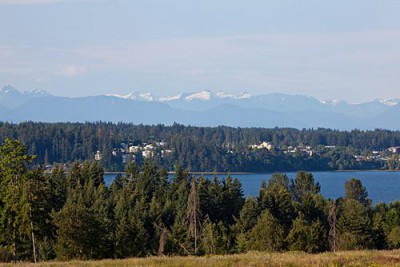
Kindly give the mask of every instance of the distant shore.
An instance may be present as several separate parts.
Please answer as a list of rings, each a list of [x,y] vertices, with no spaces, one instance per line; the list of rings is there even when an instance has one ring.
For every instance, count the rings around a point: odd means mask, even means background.
[[[285,171],[263,172],[215,172],[207,171],[205,172],[189,172],[189,174],[196,175],[248,175],[265,174],[284,173],[294,173],[298,171]],[[309,171],[306,172],[310,172],[315,173],[322,172],[350,172],[348,173],[355,172],[400,172],[400,170],[395,170],[375,169],[366,169],[362,170],[327,170]],[[125,174],[125,172],[104,172],[105,175],[112,175]],[[173,175],[176,173],[171,171],[172,172],[168,172],[168,174]]]
[[[255,174],[261,174],[263,173],[251,172],[189,172],[189,174],[198,175],[229,175],[227,174],[234,175],[238,175]],[[125,172],[104,172],[105,175],[112,175],[125,174]],[[168,174],[174,175],[177,172],[168,172]],[[268,172],[263,172],[266,173]],[[273,173],[275,172],[270,172]]]

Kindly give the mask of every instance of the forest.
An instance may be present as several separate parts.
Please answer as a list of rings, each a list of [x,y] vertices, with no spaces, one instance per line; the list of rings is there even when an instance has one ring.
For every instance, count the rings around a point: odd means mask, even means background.
[[[373,249],[392,249],[400,247],[400,202],[373,205],[365,188],[358,179],[349,179],[344,185],[346,194],[338,199],[325,199],[320,192],[320,185],[315,181],[311,173],[299,171],[294,179],[278,173],[260,185],[259,195],[255,198],[244,198],[241,182],[231,176],[224,180],[194,176],[180,166],[176,166],[175,175],[170,179],[165,169],[146,161],[141,167],[132,162],[128,165],[125,173],[117,177],[108,188],[103,181],[104,170],[98,162],[75,162],[67,174],[60,165],[47,174],[34,163],[35,155],[30,154],[28,148],[19,141],[6,138],[0,148],[0,262],[11,261],[31,261],[35,262],[54,259],[62,260],[143,257],[153,255],[195,255],[230,254],[251,251],[304,251],[310,253],[330,251]]]
[[[7,137],[16,139],[27,145],[30,153],[38,156],[32,161],[38,165],[55,165],[59,163],[66,163],[70,165],[76,161],[94,160],[97,150],[102,156],[100,164],[107,171],[124,171],[131,158],[124,162],[122,153],[117,153],[121,147],[121,143],[132,144],[140,144],[160,142],[166,142],[168,150],[172,152],[167,156],[156,154],[150,159],[151,163],[172,172],[176,165],[180,165],[185,169],[195,172],[283,172],[301,170],[311,171],[328,170],[385,169],[399,169],[399,161],[397,156],[384,161],[359,161],[353,155],[362,155],[367,156],[374,151],[384,152],[387,148],[398,146],[400,142],[400,132],[384,130],[364,131],[354,130],[349,132],[326,129],[257,128],[205,127],[186,126],[175,124],[171,126],[157,125],[135,125],[127,123],[120,123],[116,124],[103,122],[89,123],[48,123],[28,122],[17,124],[0,122],[0,142],[4,142]],[[287,154],[281,150],[291,146],[311,146],[315,152],[312,156],[302,153]],[[271,151],[265,150],[250,150],[248,146],[266,141],[277,148]],[[139,154],[135,157],[135,162],[142,167],[146,159]],[[330,149],[326,146],[335,147]]]

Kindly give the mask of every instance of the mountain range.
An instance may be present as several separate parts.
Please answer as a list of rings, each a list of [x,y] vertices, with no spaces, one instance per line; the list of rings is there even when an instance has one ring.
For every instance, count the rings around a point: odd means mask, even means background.
[[[148,93],[135,92],[124,95],[112,94],[72,98],[56,96],[37,89],[21,92],[9,85],[0,89],[0,120],[17,123],[24,121],[63,122],[107,121],[114,122],[125,122],[149,124],[171,124],[175,122],[187,125],[206,126],[213,126],[224,125],[236,127],[277,127],[316,128],[320,127],[344,130],[360,129],[365,130],[377,128],[382,128],[392,130],[400,130],[400,99],[377,99],[369,102],[354,104],[339,100],[326,100],[322,101],[312,97],[303,95],[291,95],[276,93],[261,95],[252,95],[248,93],[234,94],[219,92],[204,91],[161,97]]]

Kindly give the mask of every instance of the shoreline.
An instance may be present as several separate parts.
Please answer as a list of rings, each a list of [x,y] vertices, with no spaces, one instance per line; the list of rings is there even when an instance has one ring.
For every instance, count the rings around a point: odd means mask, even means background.
[[[194,175],[254,175],[258,174],[262,175],[263,174],[286,173],[296,173],[299,171],[285,171],[263,172],[224,172],[207,171],[203,172],[189,172],[189,174]],[[305,172],[309,172],[313,173],[330,172],[341,172],[346,173],[346,172],[350,173],[359,172],[394,172],[392,173],[400,172],[400,170],[394,170],[374,169],[367,169],[363,170],[328,170],[308,171]],[[104,175],[112,175],[125,174],[124,170],[123,172],[104,172]],[[173,175],[176,173],[174,172],[168,172],[169,175]]]

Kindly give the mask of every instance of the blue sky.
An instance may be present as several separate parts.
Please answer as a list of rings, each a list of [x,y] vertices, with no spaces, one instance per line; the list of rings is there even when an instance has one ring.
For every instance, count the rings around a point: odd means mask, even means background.
[[[110,93],[127,93],[133,91],[150,91],[161,96],[200,90],[223,91],[237,93],[245,91],[255,94],[275,92],[310,95],[322,99],[343,99],[353,102],[360,102],[376,98],[400,97],[400,0],[281,0],[271,1],[265,0],[231,1],[223,0],[158,0],[0,0],[0,85],[11,84],[22,90],[37,88],[44,89],[55,95],[80,96]]]

